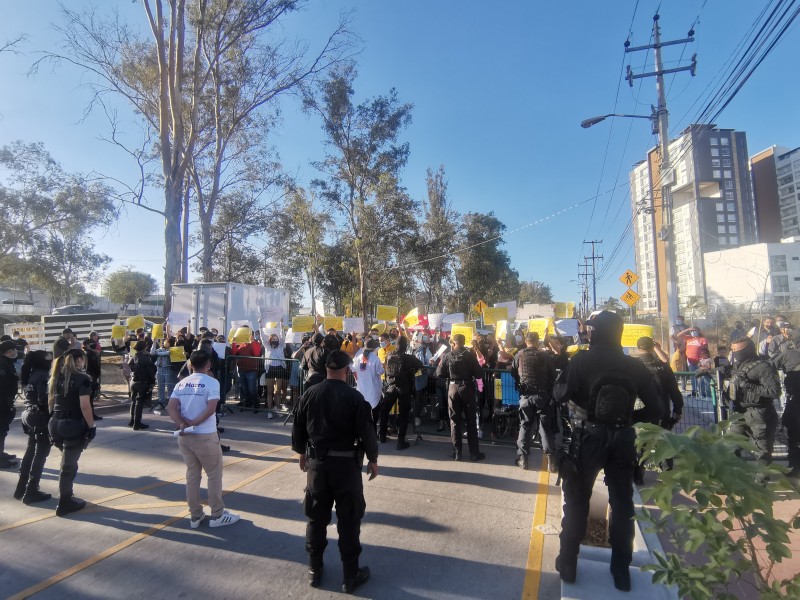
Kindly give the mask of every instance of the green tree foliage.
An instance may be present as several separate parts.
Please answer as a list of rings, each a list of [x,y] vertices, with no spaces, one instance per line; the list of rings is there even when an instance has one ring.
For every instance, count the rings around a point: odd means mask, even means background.
[[[552,291],[549,285],[543,283],[538,281],[530,280],[532,281],[520,281],[520,291],[518,301],[519,304],[529,303],[540,304],[548,304],[554,302]]]
[[[792,486],[777,465],[766,466],[738,457],[737,452],[752,452],[753,446],[747,438],[726,431],[729,422],[723,422],[709,430],[691,426],[685,434],[676,434],[655,425],[640,425],[637,440],[638,447],[650,461],[657,463],[673,457],[675,468],[660,474],[657,484],[642,490],[644,502],[657,506],[659,514],[646,510],[641,518],[653,531],[667,532],[678,552],[656,553],[657,562],[643,568],[653,572],[653,582],[677,586],[680,597],[694,600],[719,599],[736,599],[727,589],[731,582],[748,573],[756,585],[756,597],[766,600],[800,598],[800,573],[789,580],[777,581],[770,575],[774,564],[791,558],[788,531],[800,527],[800,511],[787,522],[775,517],[773,510],[778,488],[787,489]],[[759,564],[759,548],[763,548],[770,562],[766,565]],[[760,483],[766,470],[772,482],[766,486]],[[684,495],[689,502],[675,502],[679,495]]]
[[[358,270],[360,303],[366,329],[368,309],[373,303],[372,290],[383,281],[399,281],[399,275],[385,276],[385,266],[397,264],[416,222],[413,215],[416,204],[399,186],[399,171],[407,163],[409,144],[399,142],[399,134],[411,121],[411,104],[401,104],[394,88],[385,96],[378,96],[357,105],[353,104],[355,71],[349,67],[342,67],[318,87],[318,94],[305,97],[305,109],[320,116],[328,150],[324,159],[314,164],[326,177],[312,182],[322,200],[339,215],[351,238]]]
[[[108,257],[95,252],[94,234],[110,226],[119,214],[108,186],[81,175],[65,173],[61,167],[40,144],[29,144],[16,141],[0,149],[0,163],[5,175],[0,185],[0,210],[4,216],[0,223],[0,277],[9,284],[28,289],[36,287],[49,293],[54,303],[70,303],[76,293],[85,292],[85,286],[96,279],[97,274],[109,261]]]
[[[464,216],[462,229],[465,233],[459,240],[459,247],[477,246],[458,253],[459,263],[456,270],[458,285],[457,293],[451,297],[451,306],[461,312],[469,312],[470,308],[479,300],[483,300],[489,304],[519,298],[520,284],[517,271],[511,268],[509,254],[499,246],[503,245],[502,235],[506,228],[491,212],[485,214],[469,212]]]
[[[127,266],[108,275],[106,279],[106,287],[108,298],[112,302],[124,305],[135,304],[137,300],[153,294],[157,288],[157,281],[149,274],[133,270],[131,266]]]

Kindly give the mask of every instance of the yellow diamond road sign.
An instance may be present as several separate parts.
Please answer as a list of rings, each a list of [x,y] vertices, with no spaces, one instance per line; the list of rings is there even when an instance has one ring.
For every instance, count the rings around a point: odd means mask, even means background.
[[[485,309],[489,307],[488,306],[483,300],[479,300],[474,307],[475,308],[477,312],[482,314]]]
[[[629,289],[619,298],[624,302],[631,308],[641,297],[638,293],[630,289]]]
[[[619,279],[623,284],[629,287],[633,285],[638,281],[639,277],[638,275],[630,270],[626,270],[626,272],[621,275]]]

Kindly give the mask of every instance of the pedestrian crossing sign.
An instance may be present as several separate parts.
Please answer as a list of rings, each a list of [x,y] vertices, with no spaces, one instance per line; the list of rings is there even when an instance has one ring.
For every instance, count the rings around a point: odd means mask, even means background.
[[[619,280],[625,285],[629,287],[633,286],[638,280],[639,276],[635,273],[629,269],[620,276]]]
[[[624,302],[631,308],[641,297],[638,293],[630,289],[629,289],[619,298]]]

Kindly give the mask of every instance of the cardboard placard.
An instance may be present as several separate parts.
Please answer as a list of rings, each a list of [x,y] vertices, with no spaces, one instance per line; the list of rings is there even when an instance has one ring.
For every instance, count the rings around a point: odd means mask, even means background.
[[[445,313],[428,313],[428,324],[429,329],[434,330],[438,329],[442,324],[443,320],[445,316]]]
[[[486,307],[483,312],[484,324],[487,325],[495,325],[499,320],[508,320],[508,307],[503,306],[499,307]]]
[[[259,307],[260,317],[263,322],[280,322],[283,318],[283,309],[279,306],[274,306],[270,307]]]
[[[138,316],[128,317],[126,324],[127,328],[131,330],[135,330],[140,328],[144,328],[145,324],[143,315],[136,315]]]
[[[127,329],[126,325],[113,325],[111,329],[111,339],[124,339]]]
[[[499,341],[502,340],[504,341],[506,339],[508,332],[508,320],[500,320],[495,323],[495,339]]]
[[[175,326],[179,329],[189,324],[190,321],[190,317],[189,313],[179,312],[175,311],[171,311],[168,316],[167,320],[170,324]]]
[[[475,334],[475,330],[474,323],[459,323],[452,325],[451,333],[451,337],[457,334],[461,334],[465,336],[465,347],[472,347],[472,339]]]
[[[507,320],[512,320],[516,319],[517,313],[517,305],[516,301],[507,301],[494,304],[494,308],[506,307],[508,311],[507,316]]]
[[[183,346],[170,347],[170,361],[174,363],[181,363],[186,361],[186,357]]]
[[[323,327],[326,332],[329,328],[333,328],[337,331],[344,331],[344,321],[343,317],[335,316],[325,316],[323,320]]]
[[[443,317],[442,324],[451,324],[461,323],[464,321],[465,317],[464,313],[451,313],[453,314],[448,314]]]
[[[554,306],[554,317],[557,319],[569,319],[573,318],[575,303],[573,302],[556,302]]]
[[[622,346],[626,348],[636,348],[637,346],[638,339],[642,337],[653,337],[654,330],[653,326],[638,324],[624,324],[622,339]]]
[[[296,316],[292,318],[292,328],[293,332],[310,332],[314,330],[315,324],[315,316]]]
[[[222,342],[214,342],[212,345],[213,350],[214,350],[219,358],[224,360],[227,344]]]
[[[343,331],[346,333],[361,332],[363,325],[363,318],[359,317],[345,317],[343,320]]]
[[[535,332],[539,334],[540,340],[544,340],[545,336],[549,333],[554,333],[555,329],[555,325],[552,319],[544,318],[528,319],[528,332]]]
[[[416,306],[415,308],[408,312],[405,317],[404,320],[408,327],[413,327],[419,323],[419,310]]]
[[[379,321],[393,321],[397,318],[398,314],[398,307],[392,306],[378,305],[376,311],[376,319]]]
[[[152,339],[164,339],[164,328],[163,324],[154,324],[153,326],[151,335]]]

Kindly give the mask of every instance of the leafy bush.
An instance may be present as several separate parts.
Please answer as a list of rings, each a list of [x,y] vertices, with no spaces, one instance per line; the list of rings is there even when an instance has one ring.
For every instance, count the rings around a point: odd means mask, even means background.
[[[653,582],[677,586],[680,596],[696,600],[737,598],[726,590],[732,581],[748,573],[762,599],[800,598],[800,574],[780,582],[772,576],[773,565],[791,557],[788,532],[800,526],[800,510],[787,522],[774,518],[773,510],[777,489],[786,489],[791,486],[783,467],[743,459],[736,455],[754,449],[748,438],[725,431],[731,422],[725,421],[707,430],[695,426],[680,435],[653,425],[639,426],[637,446],[655,464],[674,457],[674,470],[662,472],[656,484],[641,491],[645,503],[652,503],[660,510],[659,515],[645,509],[640,517],[649,531],[668,532],[670,541],[681,553],[656,553],[657,564],[647,564],[644,569],[653,572]],[[759,565],[756,544],[763,546],[770,561],[768,565]],[[681,493],[690,500],[685,504],[673,501]],[[765,474],[769,475],[769,485],[761,483]]]

